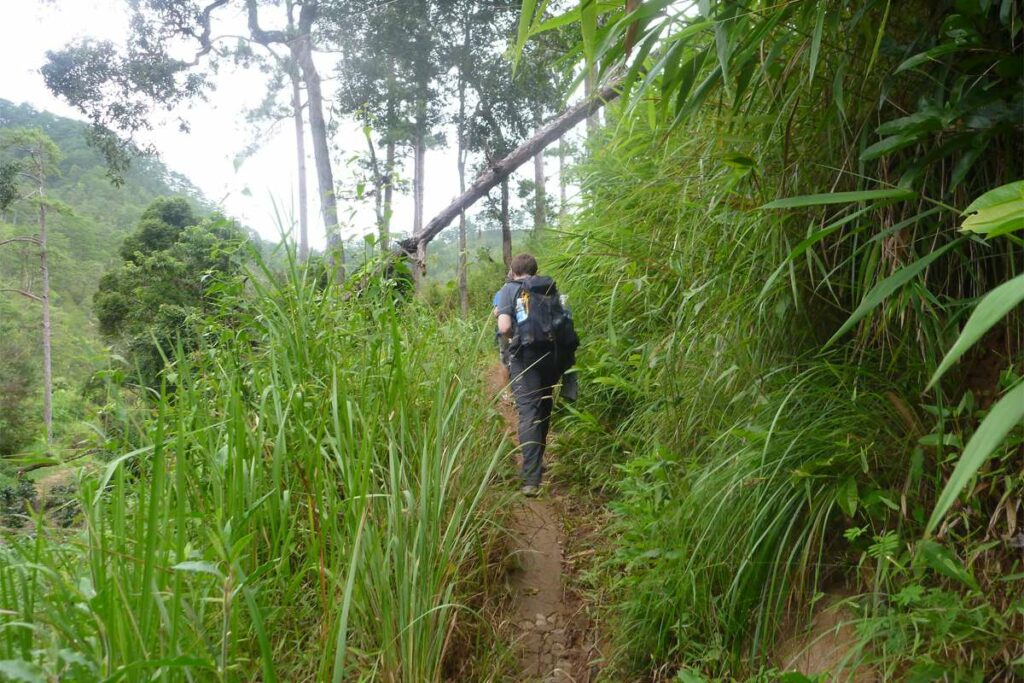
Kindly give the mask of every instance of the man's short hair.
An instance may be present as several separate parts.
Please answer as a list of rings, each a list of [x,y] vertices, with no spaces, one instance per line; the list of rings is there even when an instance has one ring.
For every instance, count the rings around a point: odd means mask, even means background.
[[[513,275],[518,276],[527,275],[532,276],[536,275],[538,268],[537,260],[530,254],[526,253],[522,253],[517,255],[512,259],[510,269]]]

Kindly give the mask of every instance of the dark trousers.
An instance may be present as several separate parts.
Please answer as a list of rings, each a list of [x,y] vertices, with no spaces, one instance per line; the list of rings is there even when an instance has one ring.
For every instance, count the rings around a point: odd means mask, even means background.
[[[511,384],[518,412],[518,434],[523,460],[521,476],[525,485],[539,485],[544,470],[543,459],[553,402],[552,393],[559,380],[558,366],[553,352],[528,348],[524,348],[511,357]]]

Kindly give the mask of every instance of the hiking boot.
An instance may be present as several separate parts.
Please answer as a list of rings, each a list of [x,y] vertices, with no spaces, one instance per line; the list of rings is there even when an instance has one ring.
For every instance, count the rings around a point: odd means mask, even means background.
[[[540,493],[540,487],[533,485],[524,485],[521,490],[521,492],[524,496],[532,498],[537,497]]]

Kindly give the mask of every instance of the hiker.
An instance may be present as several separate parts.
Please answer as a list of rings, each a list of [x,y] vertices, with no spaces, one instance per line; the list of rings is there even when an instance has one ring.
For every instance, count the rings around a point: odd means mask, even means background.
[[[566,313],[554,282],[551,278],[537,275],[538,263],[532,255],[524,253],[514,257],[511,264],[512,279],[499,290],[496,307],[499,333],[509,340],[511,381],[518,414],[518,433],[523,461],[521,474],[523,495],[534,496],[538,494],[544,468],[543,459],[553,401],[553,390],[572,363],[578,342],[571,319]]]

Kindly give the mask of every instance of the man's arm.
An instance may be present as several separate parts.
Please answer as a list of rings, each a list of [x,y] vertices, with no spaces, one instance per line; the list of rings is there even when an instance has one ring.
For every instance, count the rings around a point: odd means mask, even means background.
[[[499,314],[497,324],[499,333],[504,336],[509,337],[511,336],[512,326],[512,319],[510,315],[502,313],[503,314]]]
[[[516,288],[507,284],[502,287],[498,294],[495,309],[497,316],[497,323],[499,334],[506,337],[510,337],[512,332],[512,313],[514,312]]]

